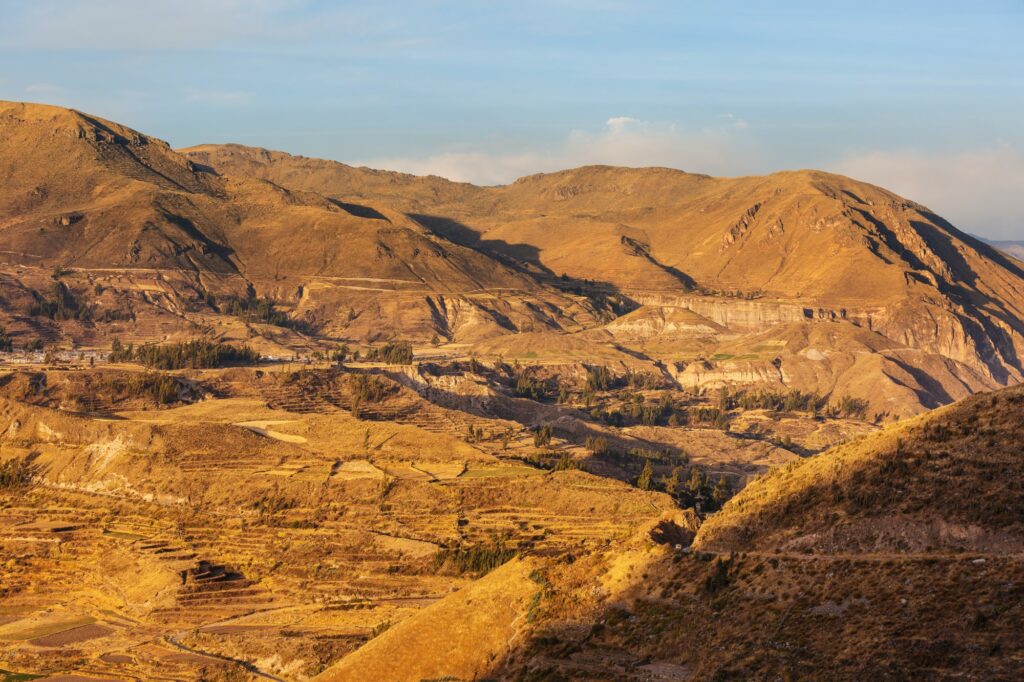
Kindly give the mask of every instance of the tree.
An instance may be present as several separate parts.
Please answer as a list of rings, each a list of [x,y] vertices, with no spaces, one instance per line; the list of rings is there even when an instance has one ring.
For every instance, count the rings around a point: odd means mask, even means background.
[[[703,488],[706,486],[706,480],[702,471],[696,467],[692,467],[689,478],[687,482],[687,488],[691,495],[696,498],[700,496]]]
[[[731,487],[723,475],[719,479],[712,492],[712,498],[718,507],[720,507],[728,500],[731,495]]]
[[[643,468],[636,484],[639,489],[644,490],[650,490],[652,487],[652,481],[653,471],[650,460],[646,460]]]
[[[672,469],[670,476],[663,478],[662,483],[666,493],[675,496],[677,496],[681,491],[682,484],[681,477],[682,468],[677,466]]]

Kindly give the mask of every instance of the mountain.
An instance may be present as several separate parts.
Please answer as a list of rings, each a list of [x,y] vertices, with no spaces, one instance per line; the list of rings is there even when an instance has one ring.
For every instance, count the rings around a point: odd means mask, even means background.
[[[527,361],[569,344],[566,333],[586,332],[619,354],[623,349],[684,386],[703,391],[740,386],[802,391],[863,401],[877,417],[909,415],[1020,380],[1024,369],[1024,269],[1015,259],[956,229],[927,208],[872,185],[816,171],[782,172],[763,177],[717,178],[661,168],[630,169],[595,166],[522,178],[505,187],[486,187],[363,168],[234,145],[209,145],[176,152],[165,143],[124,126],[76,111],[40,105],[0,104],[0,254],[0,293],[7,302],[0,319],[19,345],[39,340],[102,347],[114,336],[144,342],[212,332],[225,338],[254,338],[271,352],[318,348],[322,341],[400,339],[471,344],[487,340],[488,352]],[[281,324],[256,327],[229,314],[234,299],[270,300]],[[538,333],[536,344],[493,341],[522,332]]]
[[[827,393],[847,393],[869,400],[877,411],[904,415],[1020,380],[1024,369],[1024,270],[1016,260],[957,229],[925,207],[880,188],[840,176],[814,171],[783,172],[762,177],[716,178],[663,168],[632,169],[595,166],[525,177],[505,187],[483,187],[377,171],[235,145],[208,145],[183,151],[190,158],[227,174],[247,175],[349,201],[396,206],[438,235],[494,256],[563,290],[616,298],[629,313],[608,326],[619,341],[680,370],[679,382],[703,389],[754,381]]]
[[[559,293],[477,251],[453,243],[428,231],[414,219],[393,210],[370,210],[244,176],[222,176],[183,157],[165,143],[109,121],[55,106],[0,103],[0,172],[5,180],[0,193],[0,247],[6,298],[26,303],[7,310],[14,328],[29,326],[29,305],[68,297],[67,307],[113,309],[107,317],[171,317],[170,325],[201,324],[212,296],[266,295],[286,305],[293,318],[329,336],[441,335],[468,339],[520,330],[575,328],[592,319],[588,304]],[[50,325],[49,336],[58,336],[63,328]],[[91,339],[81,328],[70,336]]]

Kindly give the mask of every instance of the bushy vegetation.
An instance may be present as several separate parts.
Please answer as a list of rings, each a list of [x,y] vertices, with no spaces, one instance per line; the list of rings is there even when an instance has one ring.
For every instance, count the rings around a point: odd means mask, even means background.
[[[729,587],[732,581],[731,571],[733,562],[731,558],[723,559],[717,557],[712,567],[704,582],[704,590],[709,594],[715,594]]]
[[[363,359],[369,362],[380,362],[388,364],[393,364],[408,365],[413,363],[413,350],[410,342],[399,341],[397,342],[390,342],[380,347],[374,347],[369,349]]]
[[[434,570],[457,574],[472,573],[479,576],[485,574],[507,562],[516,556],[516,550],[506,546],[504,540],[496,538],[488,545],[475,545],[468,547],[440,548],[434,557]]]
[[[115,338],[109,357],[110,362],[136,362],[155,369],[213,368],[231,365],[257,363],[260,358],[259,353],[246,346],[240,347],[203,340],[195,340],[178,343],[136,347],[131,344],[123,345]]]
[[[31,484],[36,476],[40,473],[41,467],[34,462],[30,454],[23,457],[11,458],[0,463],[0,489],[12,489],[25,487]]]
[[[0,352],[13,352],[13,341],[12,339],[4,327],[0,326]]]
[[[294,327],[298,325],[284,313],[277,310],[275,301],[269,297],[258,297],[251,293],[245,297],[231,296],[217,303],[217,307],[220,311],[237,317],[249,323],[262,323],[282,327]]]

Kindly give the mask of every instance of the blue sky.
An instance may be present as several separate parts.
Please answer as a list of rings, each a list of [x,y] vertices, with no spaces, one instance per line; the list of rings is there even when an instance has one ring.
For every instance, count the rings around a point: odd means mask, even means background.
[[[939,211],[965,230],[998,238],[1024,239],[1024,149],[1024,2],[656,2],[562,0],[505,2],[330,2],[303,0],[181,0],[166,3],[129,0],[0,0],[0,98],[73,106],[129,125],[178,145],[232,141],[344,161],[496,184],[525,174],[591,163],[672,166],[692,171],[734,176],[807,166],[837,171],[888,186]]]

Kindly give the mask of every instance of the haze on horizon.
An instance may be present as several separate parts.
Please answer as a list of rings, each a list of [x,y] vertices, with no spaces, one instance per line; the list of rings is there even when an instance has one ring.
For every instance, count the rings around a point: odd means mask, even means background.
[[[742,1],[712,8],[690,3],[561,0],[517,3],[393,2],[355,3],[302,0],[185,0],[167,5],[116,0],[15,0],[5,2],[0,32],[0,98],[72,106],[162,137],[178,147],[215,142],[236,142],[359,164],[487,184],[504,183],[526,174],[594,163],[634,166],[659,165],[718,175],[741,175],[810,167],[839,172],[889,188],[933,208],[967,231],[995,239],[1024,239],[1024,206],[1016,198],[1024,183],[1024,66],[1024,4],[1015,1],[860,3],[840,9],[802,1],[775,5]]]

